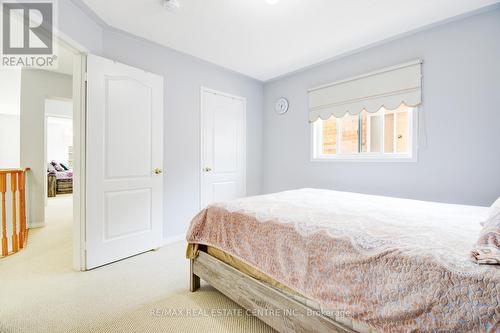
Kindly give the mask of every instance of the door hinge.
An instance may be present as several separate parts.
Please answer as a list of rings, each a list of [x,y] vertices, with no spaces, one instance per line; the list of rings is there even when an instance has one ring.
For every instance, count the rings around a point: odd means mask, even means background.
[[[89,81],[88,80],[88,72],[84,72],[82,76],[82,80],[85,82]]]

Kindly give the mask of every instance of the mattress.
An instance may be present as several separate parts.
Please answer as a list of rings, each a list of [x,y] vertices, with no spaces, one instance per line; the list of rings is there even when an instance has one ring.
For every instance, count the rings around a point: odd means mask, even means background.
[[[381,332],[423,331],[476,332],[500,331],[500,316],[498,295],[500,295],[500,269],[496,266],[477,265],[469,260],[469,253],[477,238],[488,209],[480,207],[453,205],[313,189],[304,189],[235,200],[211,205],[198,214],[192,222],[187,238],[189,243],[206,245],[221,250],[271,278],[294,292],[318,303],[321,307],[348,314],[348,318]]]

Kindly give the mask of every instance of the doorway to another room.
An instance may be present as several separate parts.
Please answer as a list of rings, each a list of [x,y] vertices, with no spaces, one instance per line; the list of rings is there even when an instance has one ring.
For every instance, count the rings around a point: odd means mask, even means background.
[[[30,213],[30,226],[34,228],[47,226],[58,221],[65,224],[63,228],[72,229],[73,206],[72,201],[73,183],[73,66],[75,51],[60,39],[56,40],[58,52],[58,67],[53,69],[21,69],[21,127],[20,166],[30,166],[29,187],[27,194],[28,209]],[[69,217],[65,219],[58,218],[63,215]],[[52,209],[55,204],[58,209]],[[39,232],[35,228],[32,232]]]
[[[73,188],[73,161],[74,157],[73,146],[73,103],[71,99],[63,98],[47,98],[45,101],[45,160],[47,165],[46,182],[46,223],[52,223],[65,220],[57,218],[65,213],[72,212]]]

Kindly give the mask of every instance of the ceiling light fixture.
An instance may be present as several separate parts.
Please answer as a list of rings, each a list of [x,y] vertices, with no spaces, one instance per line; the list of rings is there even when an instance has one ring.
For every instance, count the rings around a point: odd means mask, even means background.
[[[180,8],[180,4],[178,0],[163,0],[164,7],[168,10],[170,11],[174,11]]]
[[[273,5],[277,4],[279,1],[280,0],[266,0],[268,4]]]

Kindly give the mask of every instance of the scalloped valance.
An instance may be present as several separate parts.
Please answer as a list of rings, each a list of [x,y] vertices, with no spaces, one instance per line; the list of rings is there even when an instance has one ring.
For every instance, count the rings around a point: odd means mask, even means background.
[[[422,59],[386,68],[351,78],[318,87],[309,89],[309,121],[313,122],[320,118],[325,120],[333,116],[340,118],[349,113],[354,115],[360,113],[364,110],[371,113],[376,112],[382,107],[390,110],[398,108],[402,104],[413,107],[422,104],[421,91],[422,80],[421,69]]]

